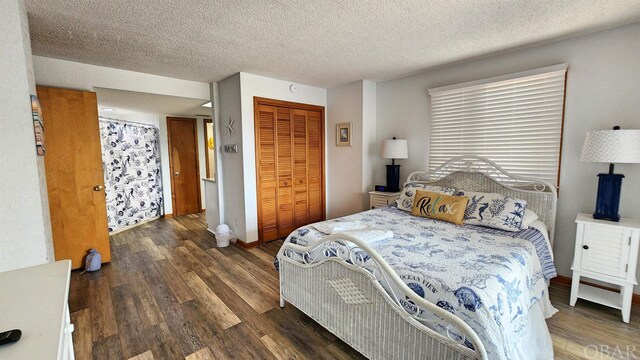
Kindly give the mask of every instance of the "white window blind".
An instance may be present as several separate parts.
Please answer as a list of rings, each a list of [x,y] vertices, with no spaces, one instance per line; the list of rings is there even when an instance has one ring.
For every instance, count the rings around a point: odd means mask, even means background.
[[[465,155],[476,155],[486,157],[513,174],[546,180],[557,185],[559,168],[565,89],[566,64],[488,79],[438,88],[428,90],[431,97],[431,120],[429,158],[429,169],[433,170],[454,156]]]

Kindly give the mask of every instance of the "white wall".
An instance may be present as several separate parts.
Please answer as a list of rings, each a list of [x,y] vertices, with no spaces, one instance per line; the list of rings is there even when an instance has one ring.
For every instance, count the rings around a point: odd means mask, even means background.
[[[213,113],[214,135],[216,147],[216,162],[216,173],[215,186],[208,187],[214,194],[206,194],[207,199],[212,199],[208,206],[207,214],[207,225],[209,229],[214,230],[217,226],[225,222],[224,200],[225,200],[223,191],[224,181],[222,174],[222,149],[221,145],[222,139],[222,132],[219,106],[220,100],[218,83],[215,82],[210,84],[210,89],[213,108]]]
[[[371,81],[363,80],[362,110],[362,164],[363,162],[361,195],[363,199],[363,210],[369,208],[369,202],[370,198],[368,192],[374,189],[373,175],[375,170],[376,162],[371,160],[379,156],[378,148],[376,144],[377,138],[377,84]]]
[[[36,81],[38,85],[67,88],[81,90],[91,91],[95,88],[105,88],[191,98],[202,99],[210,99],[209,83],[177,79],[168,77],[124,70],[44,57],[34,55],[33,59]]]
[[[422,73],[404,78],[378,83],[377,90],[377,140],[378,148],[382,139],[394,136],[409,139],[409,159],[401,162],[401,177],[406,177],[412,170],[426,170],[428,159],[430,104],[427,92],[429,88],[479,79],[562,63],[569,63],[567,81],[565,119],[557,223],[554,248],[557,268],[561,275],[571,276],[570,266],[573,256],[575,237],[575,217],[578,212],[593,213],[597,188],[596,173],[607,171],[607,164],[589,163],[580,162],[579,158],[586,131],[597,129],[609,129],[616,124],[625,128],[640,128],[640,65],[640,23],[533,48],[526,49]],[[623,183],[620,213],[623,217],[640,218],[640,165],[617,165],[616,170],[626,176]],[[385,175],[382,165],[377,165],[375,169],[375,180],[383,183]],[[385,162],[377,156],[375,160],[380,164]]]
[[[220,137],[217,145],[220,155],[219,161],[221,170],[218,174],[219,186],[219,193],[224,199],[222,216],[223,220],[232,230],[241,241],[246,241],[245,208],[245,198],[243,174],[243,161],[242,157],[244,152],[242,145],[241,100],[240,79],[240,74],[238,73],[218,83],[219,97],[219,125]],[[225,155],[220,148],[229,144],[237,144],[239,153],[234,156]],[[235,134],[230,136],[226,128],[230,118],[235,120]]]
[[[371,161],[376,154],[376,83],[365,80],[361,80],[327,90],[327,218],[334,218],[359,212],[369,208],[369,191],[373,190],[373,176],[375,161]],[[336,146],[336,123],[352,122],[352,145],[348,147]]]
[[[106,112],[99,109],[99,116],[109,119],[113,119],[131,122],[154,126],[154,127],[159,128],[160,116],[159,114],[148,113],[138,112],[135,113],[131,112],[125,114],[121,113]]]
[[[31,50],[27,17],[23,1],[17,0],[5,0],[0,15],[0,50],[0,69],[2,69],[2,81],[0,85],[0,178],[0,254],[0,271],[4,271],[52,261],[54,258],[44,164],[44,158],[36,155],[34,132],[30,100],[30,95],[36,93],[31,56]]]
[[[362,183],[353,179],[362,179],[364,166],[363,155],[363,121],[363,81],[358,81],[334,88],[327,90],[327,129],[326,133],[327,145],[326,171],[327,187],[326,199],[327,203],[327,219],[335,218],[363,211]],[[352,122],[352,142],[350,147],[344,146],[336,146],[336,124]]]

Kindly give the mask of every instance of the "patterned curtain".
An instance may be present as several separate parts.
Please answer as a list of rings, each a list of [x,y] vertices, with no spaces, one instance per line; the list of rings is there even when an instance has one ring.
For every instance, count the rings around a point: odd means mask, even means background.
[[[158,129],[154,127],[120,122],[111,120],[100,119],[100,131],[101,135],[103,168],[104,172],[109,232],[160,216],[163,202],[158,137]]]

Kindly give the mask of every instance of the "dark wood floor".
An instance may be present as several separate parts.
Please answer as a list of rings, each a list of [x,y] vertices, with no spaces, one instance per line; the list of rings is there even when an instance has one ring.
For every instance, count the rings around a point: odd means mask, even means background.
[[[205,230],[204,215],[191,215],[178,218],[157,220],[111,237],[112,262],[95,273],[72,272],[70,299],[71,318],[75,326],[74,343],[77,359],[273,359],[358,359],[363,357],[292,306],[288,306],[282,311],[278,306],[278,276],[273,267],[273,259],[282,243],[278,241],[247,250],[234,246],[216,249],[214,237]],[[561,311],[548,321],[558,359],[602,358],[607,353],[620,358],[640,358],[640,308],[634,306],[631,325],[622,323],[618,311],[582,301],[573,309],[567,305],[569,295],[567,289],[551,287],[552,302]]]

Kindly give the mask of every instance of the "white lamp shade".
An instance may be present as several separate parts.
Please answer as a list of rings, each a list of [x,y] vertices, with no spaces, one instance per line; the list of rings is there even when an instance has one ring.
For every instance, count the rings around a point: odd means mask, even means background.
[[[640,130],[621,130],[607,130],[591,131],[587,132],[581,155],[581,161],[592,162],[619,163],[640,163]]]
[[[408,151],[407,140],[401,139],[387,139],[383,140],[382,147],[382,158],[387,159],[408,159]]]

